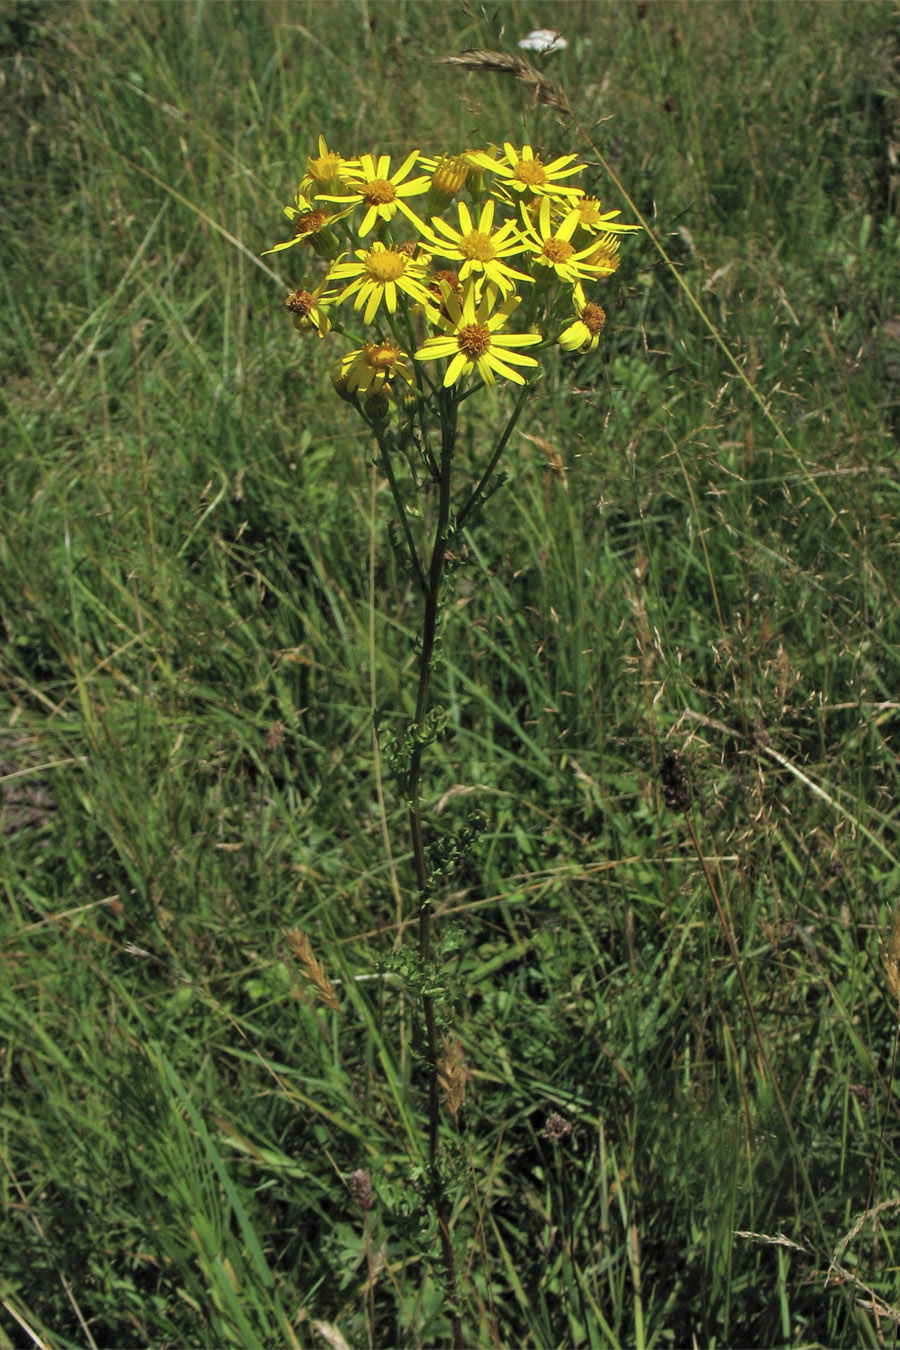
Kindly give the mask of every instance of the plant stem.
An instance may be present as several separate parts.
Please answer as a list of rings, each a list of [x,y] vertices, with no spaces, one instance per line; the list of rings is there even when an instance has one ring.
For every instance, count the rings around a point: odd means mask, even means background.
[[[397,481],[394,473],[388,437],[383,431],[376,429],[375,433],[397,512],[404,535],[412,567],[415,574],[417,583],[422,591],[426,591],[426,580],[411,533],[407,514]]]
[[[446,560],[451,496],[451,473],[457,423],[457,408],[452,392],[440,392],[441,444],[437,521],[425,589],[425,602],[415,721],[419,734],[411,754],[408,787],[408,807],[419,899],[418,920],[420,961],[426,986],[421,997],[426,1036],[428,1122],[428,1150],[431,1191],[438,1223],[450,1305],[454,1350],[462,1350],[464,1342],[457,1307],[457,1291],[454,1254],[450,1236],[449,1205],[438,1165],[439,1119],[438,1049],[434,997],[427,989],[432,951],[431,897],[429,871],[423,836],[420,796],[422,762],[425,745],[423,728],[428,711],[444,568]]]
[[[457,523],[457,529],[461,530],[469,516],[479,503],[489,483],[491,477],[523,409],[530,390],[527,385],[523,385],[512,414],[500,438],[493,454],[480,480],[459,513]]]

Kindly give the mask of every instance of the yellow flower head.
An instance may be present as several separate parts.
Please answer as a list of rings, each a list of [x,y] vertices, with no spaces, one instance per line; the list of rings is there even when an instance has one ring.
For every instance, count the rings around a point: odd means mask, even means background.
[[[428,191],[427,202],[429,210],[434,213],[439,213],[446,209],[465,185],[470,171],[470,164],[466,155],[451,155],[446,153],[440,157],[428,158],[422,157],[420,161],[422,167],[432,174]]]
[[[599,341],[599,336],[605,324],[606,318],[605,312],[601,306],[593,302],[586,301],[583,289],[580,283],[576,283],[573,293],[573,303],[576,316],[576,320],[561,333],[558,340],[560,347],[569,352],[585,352],[596,349]]]
[[[365,207],[365,214],[358,232],[360,237],[368,235],[378,221],[390,222],[399,210],[419,229],[424,228],[423,223],[406,203],[405,198],[424,194],[429,188],[428,176],[420,176],[408,182],[404,181],[420,156],[414,149],[394,174],[390,176],[390,155],[380,155],[377,161],[372,154],[365,154],[360,157],[358,164],[344,174],[344,191],[339,195],[320,194],[320,199],[345,205],[352,209],[361,205]]]
[[[622,213],[618,210],[603,212],[601,202],[594,196],[585,196],[576,204],[580,215],[579,226],[591,234],[606,233],[624,233],[639,230],[640,225],[629,225],[615,220]]]
[[[345,354],[340,364],[340,376],[346,389],[353,393],[378,395],[384,392],[394,378],[398,377],[410,385],[414,384],[414,375],[407,353],[387,340],[373,343],[365,343],[362,348]]]
[[[504,334],[499,332],[520,302],[518,296],[510,296],[496,311],[492,312],[499,293],[497,287],[486,284],[480,293],[476,279],[470,278],[464,285],[462,301],[457,300],[448,282],[441,282],[446,318],[437,319],[444,334],[428,339],[414,355],[418,361],[451,357],[443,382],[445,388],[454,384],[462,376],[476,370],[486,385],[493,385],[497,375],[524,385],[525,379],[513,366],[537,367],[536,359],[513,349],[542,342],[540,333]]]
[[[333,298],[326,294],[329,282],[327,277],[311,292],[301,287],[295,290],[286,298],[285,305],[295,316],[294,326],[301,331],[309,331],[315,328],[320,338],[324,338],[330,330],[331,326],[327,312],[322,306],[322,301]]]
[[[494,159],[485,152],[474,152],[471,157],[478,165],[495,173],[508,191],[529,198],[535,196],[543,197],[576,198],[581,195],[581,190],[573,185],[566,184],[564,180],[582,171],[585,165],[572,163],[578,158],[575,154],[564,155],[545,165],[539,156],[535,155],[531,145],[525,145],[520,152],[507,141],[504,145],[504,158]]]
[[[431,311],[432,298],[427,289],[427,275],[423,261],[415,259],[404,248],[388,247],[377,241],[370,248],[356,251],[357,262],[338,262],[331,269],[328,280],[349,282],[335,299],[338,304],[355,295],[354,309],[364,309],[364,322],[371,323],[383,299],[390,314],[396,313],[398,290]]]
[[[335,151],[329,150],[324,136],[320,135],[318,139],[319,154],[315,157],[307,157],[307,171],[300,183],[300,191],[313,194],[332,193],[340,191],[343,175],[354,168],[358,162],[354,160],[347,161]]]
[[[310,244],[322,257],[335,257],[339,241],[330,227],[334,222],[346,216],[351,208],[337,212],[329,212],[316,205],[300,190],[296,195],[294,204],[284,207],[284,213],[293,223],[292,237],[265,251],[263,255],[285,250],[297,244]]]
[[[524,229],[529,239],[529,248],[531,255],[540,266],[552,269],[559,280],[573,284],[581,278],[588,278],[596,274],[588,263],[589,256],[595,251],[596,245],[592,242],[588,248],[578,251],[571,242],[571,238],[579,222],[579,212],[577,208],[572,209],[554,230],[551,218],[551,204],[549,198],[543,198],[537,224],[532,222],[528,214],[523,210]]]
[[[425,235],[427,246],[440,257],[462,262],[459,272],[459,280],[464,281],[471,275],[482,275],[505,295],[515,290],[515,281],[531,281],[529,277],[506,264],[503,259],[522,253],[526,247],[526,243],[514,220],[508,220],[496,232],[492,233],[495,202],[489,200],[482,209],[477,228],[473,224],[467,205],[463,201],[458,204],[459,230],[436,217],[431,218],[434,228]]]
[[[594,240],[589,251],[586,266],[591,276],[599,279],[613,274],[619,268],[619,241],[613,234],[605,234],[598,240]]]

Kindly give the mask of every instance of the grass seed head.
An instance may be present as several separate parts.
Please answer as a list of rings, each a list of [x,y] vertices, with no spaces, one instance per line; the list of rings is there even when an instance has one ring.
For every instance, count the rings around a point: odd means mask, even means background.
[[[443,1041],[444,1054],[438,1066],[439,1081],[448,1111],[456,1126],[459,1114],[465,1105],[466,1086],[470,1075],[461,1043],[457,1039],[444,1036]]]
[[[335,1011],[340,1011],[340,1005],[335,994],[333,986],[321,964],[314,955],[310,941],[301,928],[296,927],[285,932],[285,937],[290,950],[300,963],[307,979],[314,987],[320,999],[325,1005]]]
[[[890,991],[895,1000],[900,1004],[900,905],[893,910],[891,918],[891,937],[890,942],[882,957],[887,980]]]

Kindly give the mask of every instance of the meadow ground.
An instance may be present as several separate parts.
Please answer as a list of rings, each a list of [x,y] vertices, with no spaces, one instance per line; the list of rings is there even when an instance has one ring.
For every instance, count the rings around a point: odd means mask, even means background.
[[[391,499],[357,417],[331,393],[329,342],[303,341],[282,309],[295,254],[263,258],[320,131],[348,154],[528,141],[552,154],[579,152],[604,203],[630,209],[585,142],[588,133],[657,236],[632,235],[605,292],[608,320],[599,353],[551,361],[506,450],[507,483],[463,538],[435,688],[451,723],[428,760],[429,830],[465,844],[435,906],[443,1029],[465,1059],[466,1105],[440,1136],[466,1344],[483,1346],[890,1345],[900,1320],[896,946],[900,682],[898,541],[900,390],[900,13],[895,5],[758,3],[321,3],[38,4],[0,6],[3,227],[0,753],[3,824],[0,1344],[7,1346],[439,1346],[452,1331],[426,1185],[407,813],[372,738],[411,716],[419,603],[390,546]],[[533,103],[533,88],[502,74],[439,63],[469,48],[516,53],[519,36],[551,23],[569,42],[543,66],[573,110]],[[459,456],[471,466],[511,399],[502,388],[467,414]],[[667,809],[659,770],[674,751],[688,766],[693,801],[687,816]],[[321,965],[319,989],[284,937],[298,925]],[[358,1171],[370,1176],[372,1208],[360,1207]]]

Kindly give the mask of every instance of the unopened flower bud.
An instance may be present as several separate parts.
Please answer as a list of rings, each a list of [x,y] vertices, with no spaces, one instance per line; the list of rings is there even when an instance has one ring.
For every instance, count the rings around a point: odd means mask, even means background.
[[[325,228],[310,236],[309,242],[317,255],[328,261],[336,259],[340,250],[340,238],[329,228]]]
[[[463,188],[471,171],[468,160],[463,156],[453,156],[444,154],[438,161],[427,196],[427,203],[431,214],[441,214],[452,202],[454,198]]]
[[[469,167],[466,181],[466,185],[473,201],[478,205],[486,198],[489,188],[487,172],[484,168],[474,162],[467,156]]]
[[[377,424],[386,420],[390,412],[391,400],[383,393],[368,395],[365,400],[364,409],[365,414],[372,422]]]
[[[341,368],[338,367],[330,373],[331,382],[336,393],[342,400],[354,407],[358,407],[358,401],[354,390],[350,388],[346,376]]]

